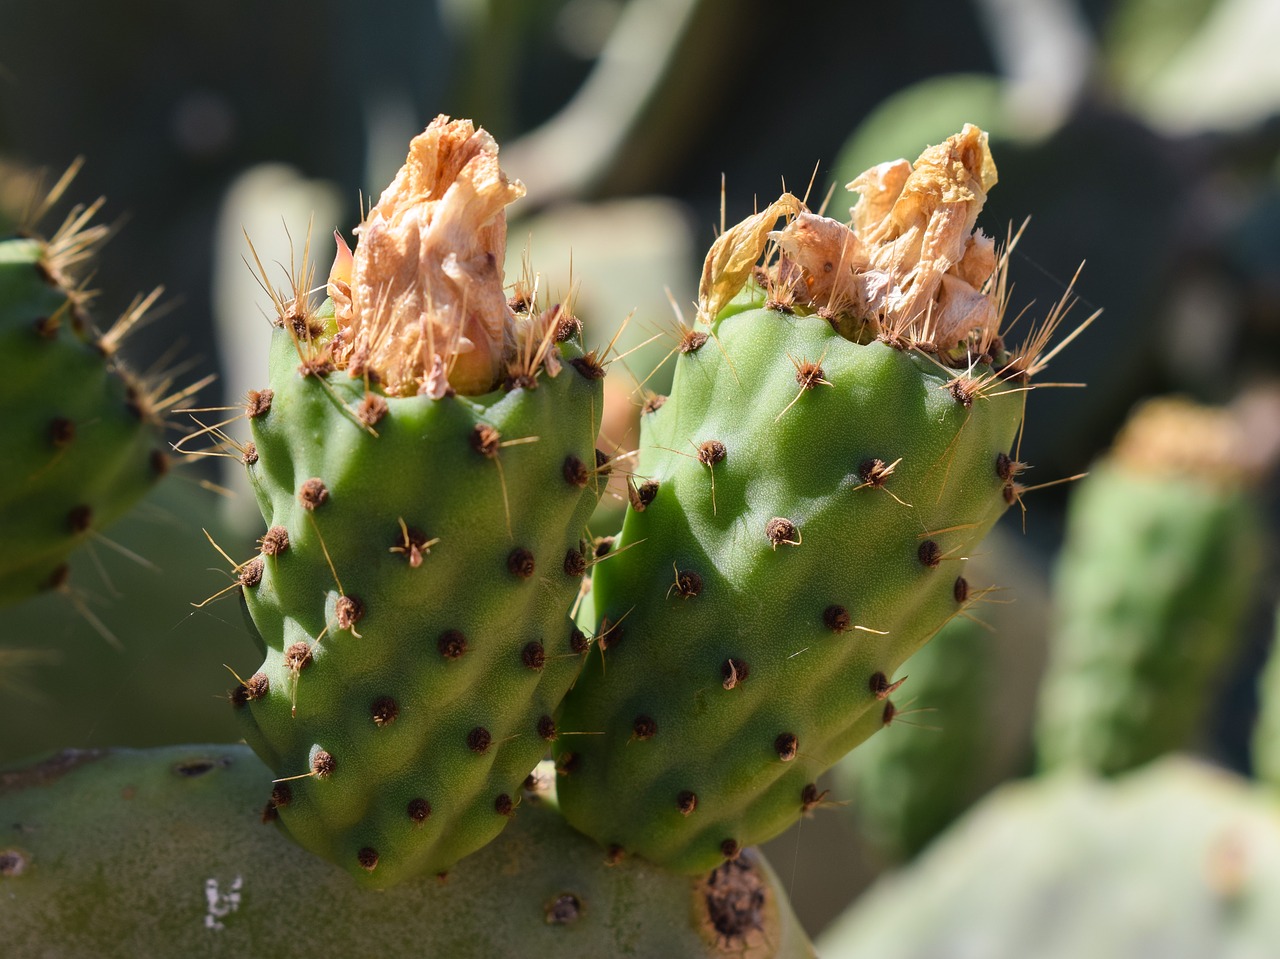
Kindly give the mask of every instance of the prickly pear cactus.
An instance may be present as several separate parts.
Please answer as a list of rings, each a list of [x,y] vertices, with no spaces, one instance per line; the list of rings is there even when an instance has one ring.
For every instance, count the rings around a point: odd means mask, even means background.
[[[884,878],[823,933],[818,945],[823,959],[957,959],[976,955],[989,959],[1077,959],[1131,959],[1142,956],[1183,959],[1275,956],[1280,932],[1280,810],[1272,797],[1234,775],[1179,757],[1167,757],[1131,773],[1104,781],[1063,771],[1042,779],[1006,786],[983,801],[910,866]]]
[[[902,666],[919,714],[911,721],[895,723],[841,760],[835,767],[835,784],[841,795],[849,797],[859,829],[876,849],[891,860],[900,861],[914,857],[980,794],[984,748],[990,744],[991,732],[987,707],[998,687],[995,648],[989,625],[961,615],[950,620],[929,643]]]
[[[603,487],[594,443],[601,407],[601,364],[569,341],[578,331],[568,314],[523,304],[515,317],[503,291],[504,206],[523,192],[498,170],[495,144],[483,130],[441,117],[413,142],[408,163],[366,220],[354,256],[341,252],[331,277],[332,316],[311,312],[301,296],[283,297],[272,347],[270,388],[251,394],[247,411],[254,439],[241,448],[265,522],[259,553],[236,570],[250,614],[265,643],[265,661],[231,692],[250,743],[276,773],[267,811],[303,846],[340,864],[370,885],[386,886],[423,873],[440,873],[496,836],[516,811],[520,784],[558,734],[553,713],[581,666],[587,643],[568,617],[588,563],[582,533]]]
[[[563,809],[570,822],[621,856],[630,852],[683,872],[705,870],[780,832],[828,799],[816,777],[897,715],[895,673],[901,663],[971,601],[964,559],[1020,491],[1013,452],[1028,377],[1046,360],[1043,335],[1027,351],[1009,354],[999,336],[1004,271],[990,239],[970,231],[996,173],[981,130],[968,128],[917,160],[874,168],[850,186],[862,193],[849,226],[810,213],[791,195],[722,234],[706,259],[697,328],[682,330],[671,394],[646,406],[631,502],[620,537],[592,575],[596,649],[565,703],[556,749]],[[754,267],[771,238],[770,252],[765,270]],[[930,229],[937,246],[919,245]],[[784,214],[786,229],[769,233]]]
[[[1072,494],[1066,539],[1056,576],[1056,617],[1036,733],[1040,763],[1047,769],[1075,765],[1105,774],[1119,773],[1164,753],[1188,747],[1234,649],[1261,569],[1260,516],[1249,487],[1254,474],[1246,442],[1230,412],[1163,398],[1140,407],[1122,432],[1113,451]]]
[[[519,818],[501,839],[461,865],[444,884],[429,876],[379,894],[355,892],[346,876],[258,823],[253,815],[266,769],[244,746],[179,746],[153,750],[68,751],[35,765],[0,773],[0,938],[10,956],[119,957],[182,955],[304,957],[322,955],[558,959],[565,956],[737,957],[741,959],[806,959],[814,954],[774,874],[757,856],[693,880],[637,863],[606,866],[597,848],[566,825],[556,811],[553,794],[525,793]],[[292,902],[296,919],[282,919],[283,904]]]
[[[100,533],[143,496],[168,469],[161,419],[162,400],[157,392],[129,373],[117,353],[122,338],[145,312],[155,296],[140,300],[103,335],[95,329],[86,308],[89,297],[75,278],[96,245],[105,237],[106,228],[90,225],[99,205],[75,209],[49,241],[30,236],[0,237],[0,404],[5,411],[4,468],[0,473],[0,524],[5,544],[0,560],[0,608],[65,583],[69,555]],[[50,195],[55,200],[65,187],[70,173]]]

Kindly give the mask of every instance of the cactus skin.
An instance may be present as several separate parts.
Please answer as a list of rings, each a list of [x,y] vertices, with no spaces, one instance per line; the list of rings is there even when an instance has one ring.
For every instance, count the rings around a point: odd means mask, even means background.
[[[635,862],[605,866],[597,848],[563,823],[551,799],[524,802],[506,835],[453,872],[445,884],[430,876],[380,894],[354,890],[346,876],[256,821],[263,766],[245,746],[179,746],[153,750],[68,752],[34,767],[0,774],[0,934],[8,955],[65,959],[176,955],[306,957],[317,955],[471,957],[518,956],[541,959],[575,956],[740,956],[746,959],[807,959],[814,954],[777,880],[762,859],[752,860],[746,879],[757,884],[758,904],[740,930],[711,924],[706,877],[691,881]]]
[[[600,624],[594,653],[563,707],[561,730],[604,735],[562,736],[556,743],[562,805],[569,822],[599,841],[685,873],[710,869],[740,848],[778,834],[822,801],[816,777],[893,717],[889,683],[899,665],[959,610],[963,557],[1006,509],[996,458],[1009,450],[1021,419],[1022,397],[1011,393],[975,398],[967,409],[947,387],[953,376],[925,357],[878,343],[846,341],[818,316],[788,315],[738,302],[721,312],[703,346],[679,356],[670,398],[644,417],[636,482],[658,484],[644,510],[631,507],[612,555],[595,570],[591,586]],[[820,361],[822,383],[805,390],[796,379],[806,361]],[[875,459],[898,467],[876,485],[859,472]],[[713,439],[723,444],[724,457],[709,467],[695,453]]]
[[[1274,789],[1280,790],[1280,607],[1275,612],[1274,640],[1266,665],[1259,679],[1260,710],[1254,730],[1251,746],[1252,760],[1256,777]]]
[[[968,617],[959,616],[949,621],[923,649],[913,655],[901,668],[907,678],[914,707],[929,710],[919,717],[920,727],[898,722],[849,754],[835,766],[835,785],[841,796],[849,796],[858,827],[872,845],[892,861],[904,861],[913,858],[982,792],[982,756],[990,738],[988,704],[997,691],[995,647],[988,627]]]
[[[1056,619],[1036,730],[1039,761],[1045,770],[1074,765],[1103,774],[1117,774],[1170,751],[1188,748],[1236,644],[1260,568],[1259,513],[1244,481],[1228,466],[1234,444],[1226,441],[1232,422],[1219,411],[1206,411],[1179,400],[1147,404],[1132,420],[1114,456],[1098,465],[1073,492],[1055,586]],[[1139,443],[1151,444],[1152,452],[1138,457]]]
[[[0,483],[0,527],[4,532],[4,549],[0,559],[0,607],[16,603],[65,582],[67,558],[83,543],[108,526],[152,488],[168,467],[160,425],[144,388],[120,364],[112,343],[98,338],[82,306],[83,297],[72,289],[48,243],[37,239],[17,238],[0,241],[0,403],[5,411],[4,468]]]
[[[990,959],[1075,959],[1086,956],[1104,959],[1275,956],[1280,933],[1280,813],[1273,798],[1235,776],[1185,758],[1170,756],[1116,779],[1104,781],[1068,773],[1006,786],[989,796],[911,865],[879,882],[825,932],[817,944],[824,959],[948,959],[972,955]]]
[[[270,408],[251,417],[255,457],[248,467],[267,529],[288,534],[264,533],[261,555],[241,569],[245,600],[267,649],[259,672],[232,693],[248,740],[280,778],[319,773],[282,784],[292,796],[278,811],[281,824],[301,845],[346,867],[367,885],[386,886],[416,874],[441,872],[495,837],[506,823],[522,780],[543,756],[554,727],[543,727],[581,667],[568,614],[583,574],[565,569],[567,555],[579,556],[581,533],[604,485],[593,470],[602,385],[566,363],[554,379],[540,371],[535,386],[476,397],[384,397],[342,372],[304,376],[294,338],[283,328],[273,334]],[[479,426],[496,429],[502,442],[537,436],[537,441],[481,450],[476,441]],[[356,411],[386,404],[373,434],[354,421]],[[591,467],[571,482],[564,466],[569,459]],[[566,360],[580,354],[566,343]]]

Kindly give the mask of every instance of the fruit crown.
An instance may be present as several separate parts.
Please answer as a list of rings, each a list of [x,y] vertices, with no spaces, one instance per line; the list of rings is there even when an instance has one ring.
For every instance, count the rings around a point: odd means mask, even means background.
[[[833,319],[852,317],[873,336],[893,336],[943,353],[974,337],[984,348],[998,336],[1001,307],[997,285],[991,282],[1000,264],[993,240],[974,226],[997,175],[984,131],[967,123],[961,132],[923,151],[914,164],[902,159],[882,163],[862,173],[845,187],[859,195],[846,223],[810,212],[801,199],[786,193],[767,208],[725,231],[711,248],[705,263],[699,293],[699,317],[707,323],[748,283],[758,258],[773,244],[777,261],[759,277],[772,299],[787,307],[796,303]],[[772,229],[779,217],[788,219],[782,231]]]
[[[506,243],[505,206],[524,195],[523,184],[508,179],[498,165],[496,141],[482,128],[440,115],[412,141],[405,164],[357,229],[359,239],[354,255],[341,239],[328,284],[338,330],[330,347],[334,363],[354,375],[374,374],[389,395],[428,394],[439,398],[451,389],[470,396],[489,392],[498,383],[515,348],[514,319],[504,291],[503,267]]]

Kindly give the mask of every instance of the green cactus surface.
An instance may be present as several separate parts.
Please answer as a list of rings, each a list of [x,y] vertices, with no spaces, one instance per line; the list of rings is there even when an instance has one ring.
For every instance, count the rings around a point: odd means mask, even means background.
[[[606,864],[599,848],[567,826],[556,812],[553,795],[526,792],[512,827],[499,840],[463,864],[443,884],[430,875],[382,893],[355,889],[346,874],[300,849],[256,818],[265,768],[245,746],[177,746],[151,750],[69,751],[0,775],[0,934],[7,956],[68,959],[151,956],[410,957],[561,959],[565,957],[738,957],[742,959],[806,959],[814,954],[773,873],[754,853],[739,864],[696,879],[672,875],[641,863]]]
[[[1273,642],[1268,660],[1259,681],[1260,710],[1253,734],[1252,747],[1252,758],[1255,775],[1274,789],[1280,790],[1280,607],[1276,612]]]
[[[1235,450],[1229,417],[1179,401],[1162,401],[1142,408],[1121,437],[1115,455],[1097,465],[1073,493],[1055,587],[1055,620],[1036,733],[1040,764],[1047,769],[1074,765],[1107,775],[1122,772],[1167,752],[1188,748],[1234,649],[1250,604],[1260,566],[1260,517],[1253,496],[1230,462]]]
[[[68,556],[111,524],[144,495],[169,468],[160,421],[148,392],[123,366],[115,352],[120,326],[102,337],[94,329],[84,306],[85,297],[66,274],[66,261],[79,259],[94,239],[94,227],[86,231],[66,230],[48,242],[28,237],[0,240],[0,402],[5,412],[4,470],[0,472],[0,526],[5,544],[0,559],[0,608],[65,583]]]
[[[413,874],[442,872],[498,834],[513,811],[519,785],[556,737],[555,709],[580,669],[586,644],[567,615],[583,580],[582,532],[604,484],[596,470],[594,441],[601,404],[600,384],[567,362],[556,377],[541,375],[533,385],[476,397],[385,397],[344,373],[303,374],[292,334],[278,329],[273,342],[271,392],[257,394],[251,414],[253,450],[248,467],[266,524],[259,555],[239,568],[245,600],[266,646],[266,661],[232,693],[249,741],[276,772],[272,804],[286,830],[304,846],[342,864],[373,885],[387,885]],[[565,359],[581,355],[566,345]]]
[[[593,570],[592,591],[598,622],[594,652],[565,704],[556,747],[562,805],[570,822],[605,845],[688,873],[712,868],[744,847],[776,835],[828,798],[815,784],[819,774],[896,716],[893,677],[900,664],[968,603],[965,557],[1005,509],[1008,459],[1024,403],[984,367],[946,369],[930,357],[881,342],[852,343],[819,316],[764,309],[758,292],[730,306],[678,356],[671,395],[644,414],[632,504],[613,550]]]
[[[1172,755],[1109,781],[1063,771],[1041,779],[1002,787],[958,822],[909,867],[883,878],[824,933],[818,944],[823,959],[959,959],[976,955],[989,959],[1133,959],[1142,955],[1167,959],[1239,959],[1275,956],[1280,932],[1280,810],[1272,797],[1232,774]]]
[[[921,709],[915,723],[897,722],[842,759],[835,767],[837,789],[849,798],[859,828],[869,842],[891,860],[908,860],[917,854],[981,793],[984,747],[990,744],[992,718],[987,707],[999,688],[995,643],[988,626],[972,618],[960,615],[948,622],[930,642],[903,665],[915,708]]]

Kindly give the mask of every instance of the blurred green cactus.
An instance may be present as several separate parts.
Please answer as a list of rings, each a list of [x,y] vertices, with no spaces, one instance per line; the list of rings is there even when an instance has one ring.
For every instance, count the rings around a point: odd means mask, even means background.
[[[1111,452],[1074,491],[1055,590],[1056,617],[1037,733],[1039,760],[1045,769],[1076,766],[1106,774],[1120,773],[1167,752],[1190,747],[1229,661],[1238,648],[1242,624],[1251,606],[1262,561],[1261,515],[1249,487],[1256,471],[1247,447],[1250,442],[1228,411],[1207,409],[1182,400],[1152,400],[1137,410]]]

